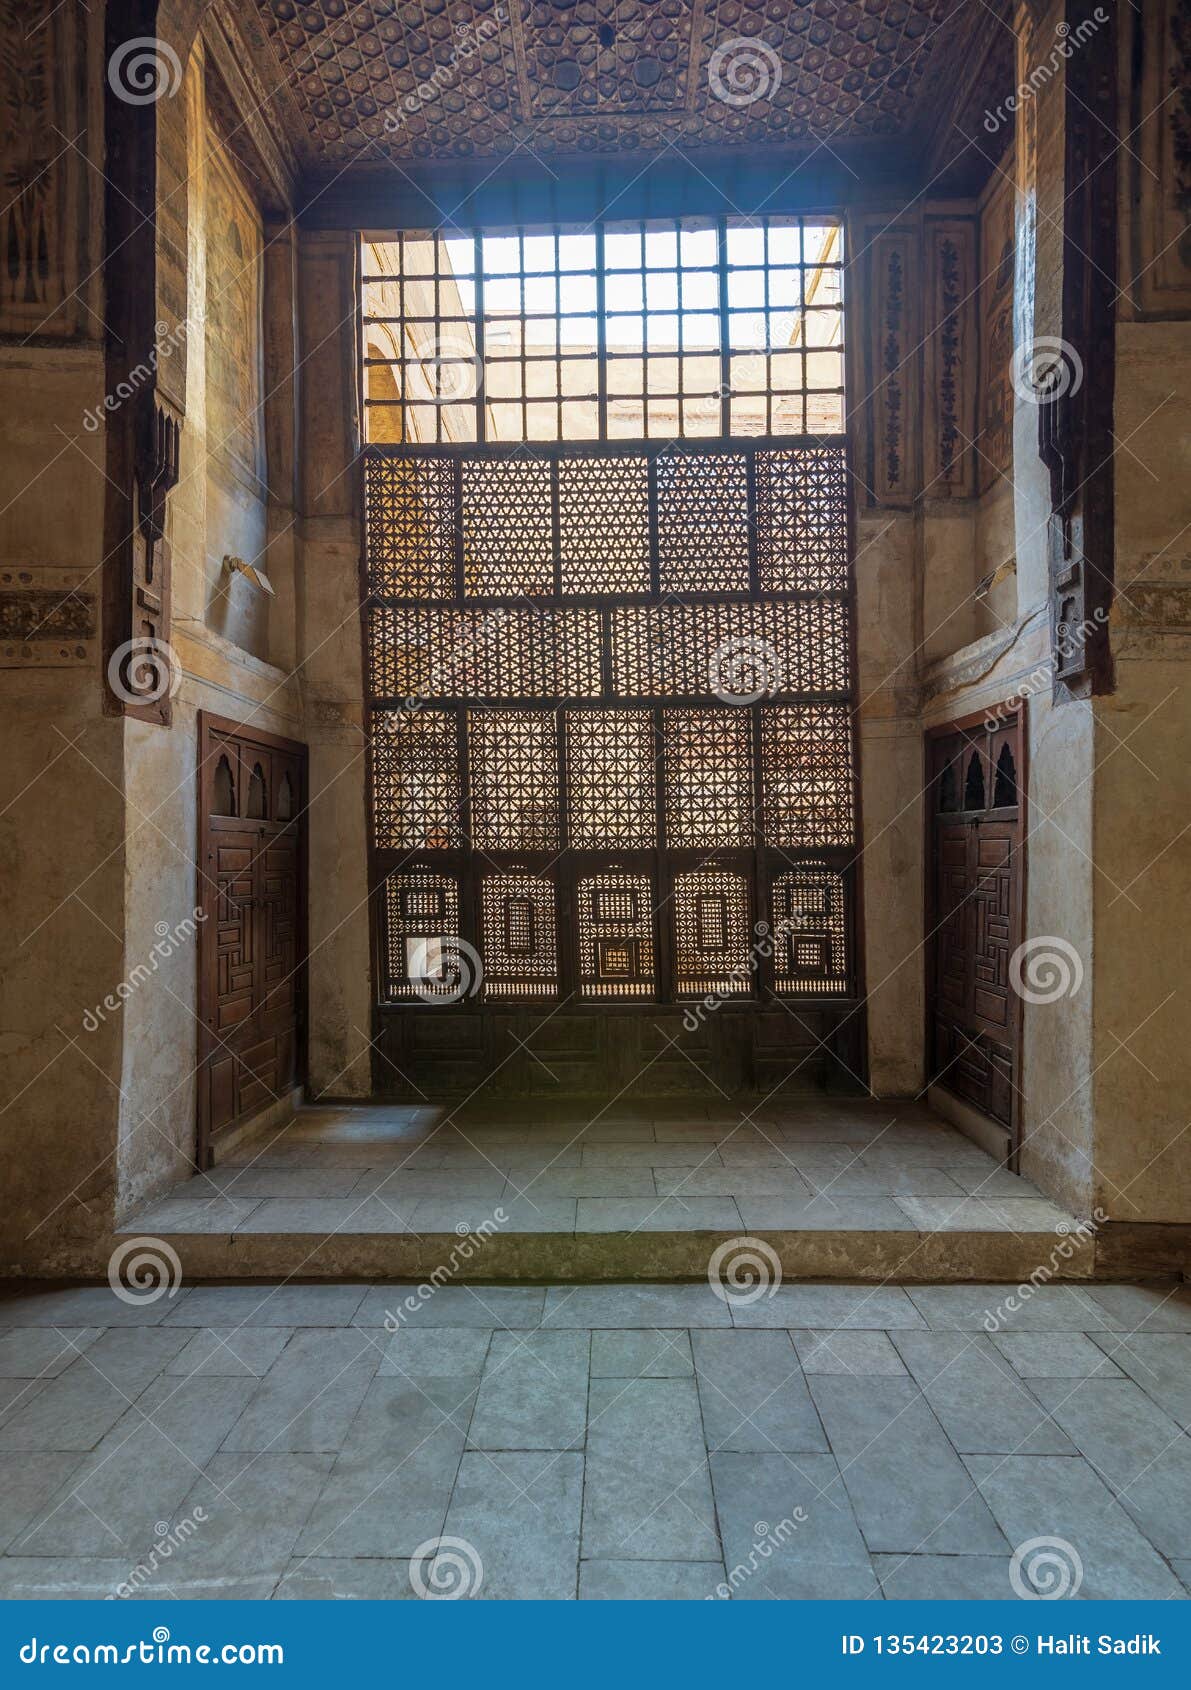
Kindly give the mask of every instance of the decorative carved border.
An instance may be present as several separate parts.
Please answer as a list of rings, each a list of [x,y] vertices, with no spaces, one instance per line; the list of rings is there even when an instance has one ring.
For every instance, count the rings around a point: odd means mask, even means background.
[[[977,231],[974,219],[928,220],[926,228],[927,304],[930,332],[925,347],[923,423],[924,492],[930,497],[970,497],[977,490],[973,444],[975,438],[978,354],[977,309]]]
[[[852,292],[852,319],[865,325],[859,395],[855,396],[851,412],[859,418],[867,436],[861,459],[865,466],[864,504],[909,508],[917,497],[920,481],[917,422],[920,387],[920,233],[917,228],[871,220],[858,226],[853,239],[853,276],[859,284]]]
[[[1136,317],[1149,319],[1182,318],[1191,315],[1191,0],[1148,0],[1147,5],[1118,7],[1121,28],[1120,91],[1123,130],[1130,136],[1129,146],[1122,150],[1122,246],[1129,274],[1126,296]]]

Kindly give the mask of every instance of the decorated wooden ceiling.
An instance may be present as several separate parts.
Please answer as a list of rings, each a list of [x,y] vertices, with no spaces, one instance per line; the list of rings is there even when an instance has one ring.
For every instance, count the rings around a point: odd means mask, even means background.
[[[962,54],[972,15],[989,9],[962,0],[257,0],[272,55],[285,82],[297,149],[308,164],[496,156],[523,150],[544,154],[822,142],[909,135],[929,128]]]

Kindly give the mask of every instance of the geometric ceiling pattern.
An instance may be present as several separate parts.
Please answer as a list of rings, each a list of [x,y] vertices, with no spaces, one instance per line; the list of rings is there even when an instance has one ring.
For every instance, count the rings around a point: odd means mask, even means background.
[[[677,142],[685,146],[751,145],[901,135],[911,130],[946,77],[960,16],[973,8],[952,0],[355,0],[256,0],[265,29],[303,133],[294,137],[307,162],[330,163],[500,155],[523,149],[544,153],[651,151]]]

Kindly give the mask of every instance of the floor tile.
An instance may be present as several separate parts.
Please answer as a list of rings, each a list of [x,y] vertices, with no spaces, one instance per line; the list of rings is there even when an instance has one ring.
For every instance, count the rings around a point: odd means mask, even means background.
[[[671,1170],[658,1169],[654,1175],[658,1193],[685,1198],[716,1196],[753,1196],[807,1202],[811,1195],[810,1185],[792,1169],[716,1167],[707,1169]]]
[[[726,1327],[732,1323],[728,1308],[706,1283],[690,1285],[602,1285],[549,1288],[541,1324],[547,1328],[681,1328]]]
[[[651,1197],[655,1195],[654,1177],[651,1169],[647,1167],[639,1170],[580,1168],[549,1169],[539,1173],[510,1169],[508,1191],[510,1197],[520,1194],[538,1203],[544,1198]]]
[[[771,1294],[752,1302],[736,1302],[731,1305],[733,1323],[743,1327],[763,1326],[808,1329],[890,1329],[919,1328],[925,1324],[904,1291],[900,1287],[801,1283],[785,1283]]]
[[[0,1297],[0,1328],[40,1326],[67,1328],[90,1326],[101,1328],[155,1326],[187,1301],[190,1293],[185,1289],[177,1290],[173,1297],[163,1296],[151,1301],[131,1303],[105,1285],[57,1289],[37,1288]]]
[[[373,1168],[361,1175],[351,1194],[357,1201],[374,1195],[392,1201],[400,1211],[410,1200],[423,1197],[491,1198],[494,1203],[506,1189],[507,1177],[502,1169],[482,1168],[476,1171],[420,1169],[399,1169],[395,1173]]]
[[[906,1370],[888,1335],[881,1331],[843,1330],[795,1330],[791,1334],[804,1373],[856,1375],[903,1375]]]
[[[742,1223],[737,1206],[731,1198],[701,1197],[655,1197],[644,1198],[595,1198],[579,1200],[577,1228],[580,1232],[702,1231],[739,1231]]]
[[[0,1450],[89,1450],[94,1448],[187,1340],[183,1332],[144,1327],[111,1329],[0,1427]]]
[[[1094,1340],[1103,1364],[1103,1371],[1095,1369],[1095,1377],[1111,1377],[1118,1369],[1128,1375],[1157,1405],[1185,1430],[1191,1430],[1191,1336],[1180,1333],[1154,1332],[1144,1328],[1134,1335],[1115,1333],[1098,1334]]]
[[[256,1386],[252,1380],[210,1378],[187,1381],[161,1378],[140,1395],[72,1474],[39,1523],[19,1540],[22,1553],[67,1556],[83,1553],[101,1556],[119,1553],[134,1555],[149,1549],[157,1522],[171,1519],[204,1463],[211,1458]]]
[[[478,1378],[483,1370],[493,1332],[485,1328],[420,1326],[403,1328],[383,1337],[383,1353],[378,1370],[378,1377]]]
[[[725,1578],[722,1562],[586,1560],[580,1564],[579,1595],[580,1600],[656,1600],[700,1601],[712,1595]]]
[[[152,1205],[131,1218],[120,1230],[124,1233],[163,1235],[178,1232],[205,1234],[231,1233],[244,1224],[260,1205],[256,1200],[218,1195],[201,1195],[194,1198],[168,1198]]]
[[[913,1195],[923,1197],[961,1199],[963,1190],[945,1170],[928,1166],[899,1168],[868,1167],[861,1157],[854,1165],[826,1178],[818,1177],[809,1169],[801,1169],[803,1175],[816,1189],[828,1197]]]
[[[212,1456],[189,1489],[170,1523],[177,1548],[155,1567],[141,1589],[183,1599],[220,1599],[232,1588],[256,1587],[258,1600],[268,1596],[286,1571],[293,1545],[333,1464],[333,1456],[304,1453],[256,1455],[226,1454]],[[195,1530],[182,1537],[179,1521],[197,1522]]]
[[[581,1448],[585,1439],[590,1341],[587,1333],[543,1330],[525,1334],[497,1333],[492,1339],[469,1432],[469,1446],[481,1450],[564,1450]]]
[[[262,1234],[301,1233],[327,1238],[337,1234],[408,1233],[414,1231],[413,1216],[423,1197],[401,1195],[393,1192],[383,1197],[357,1196],[333,1198],[263,1199],[238,1229],[241,1233]]]
[[[128,1577],[129,1565],[127,1558],[105,1559],[0,1556],[0,1600],[100,1600],[113,1598]]]
[[[738,1200],[744,1228],[757,1232],[788,1230],[902,1232],[911,1243],[915,1225],[891,1198],[837,1196],[833,1193],[808,1200],[760,1197],[742,1194]]]
[[[242,1416],[230,1430],[222,1448],[229,1451],[334,1453],[339,1449],[381,1360],[381,1351],[363,1330],[352,1328],[326,1329],[309,1328],[297,1330],[253,1395]]]
[[[583,1455],[576,1453],[502,1453],[464,1453],[446,1517],[444,1536],[465,1541],[477,1553],[484,1575],[475,1593],[483,1600],[569,1600],[576,1596],[583,1485]]]
[[[900,1196],[894,1199],[917,1228],[925,1233],[938,1231],[1039,1233],[1054,1234],[1060,1225],[1069,1225],[1070,1217],[1063,1210],[1041,1198],[989,1199],[968,1196],[948,1197]]]
[[[98,1339],[101,1329],[96,1327],[62,1328],[23,1327],[0,1332],[0,1379],[55,1378]]]
[[[1003,1548],[1003,1539],[955,1451],[912,1379],[844,1378],[812,1374],[808,1383],[868,1547],[872,1552],[995,1553]]]
[[[1191,1288],[1171,1285],[1148,1286],[1123,1284],[1088,1287],[1091,1299],[1105,1314],[1103,1325],[1107,1330],[1148,1333],[1166,1331],[1191,1332]],[[0,1324],[3,1324],[3,1310],[0,1308]]]
[[[300,1556],[408,1559],[430,1538],[440,1536],[464,1443],[464,1437],[478,1380],[438,1381],[451,1400],[434,1388],[435,1381],[388,1378],[373,1380],[328,1479],[306,1523],[294,1552]]]
[[[719,1558],[719,1545],[696,1388],[693,1379],[650,1379],[646,1380],[594,1380],[591,1386],[582,1539],[585,1557],[616,1560],[709,1560]]]
[[[84,1456],[78,1452],[21,1452],[0,1453],[0,1554],[19,1542],[40,1519],[53,1498],[82,1463]]]
[[[274,1592],[274,1599],[316,1601],[349,1599],[379,1601],[417,1599],[409,1577],[410,1561],[385,1559],[304,1557],[292,1560]]]
[[[525,1197],[513,1195],[489,1199],[453,1199],[428,1197],[421,1200],[414,1211],[413,1228],[423,1236],[438,1234],[457,1236],[465,1226],[472,1232],[495,1228],[499,1234],[530,1233],[570,1234],[576,1230],[576,1200],[540,1195],[531,1190]]]
[[[1082,1569],[1078,1595],[1083,1599],[1183,1598],[1178,1582],[1087,1461],[1050,1457],[970,1457],[966,1463],[1013,1549],[1039,1538],[1059,1538],[1075,1553],[1059,1550],[1066,1573],[1040,1563],[1031,1577],[1031,1559],[1023,1555],[1019,1573],[1028,1588],[1049,1588],[1052,1577],[1074,1581]]]
[[[967,1555],[873,1555],[873,1563],[887,1600],[905,1601],[972,1600],[1010,1600],[1014,1594],[1009,1582],[1010,1553],[993,1556]]]
[[[962,1453],[1044,1454],[1075,1455],[1071,1443],[986,1335],[963,1332],[907,1332],[894,1335],[893,1343],[955,1448]]]
[[[199,1329],[190,1337],[181,1351],[171,1359],[164,1370],[167,1375],[251,1377],[262,1378],[276,1360],[293,1334],[292,1328],[246,1327],[236,1328]]]
[[[194,1287],[181,1307],[169,1315],[169,1326],[238,1327],[242,1326],[295,1327],[305,1325],[322,1327],[347,1326],[365,1295],[365,1287],[358,1285],[320,1285],[291,1282],[272,1285],[230,1285]]]
[[[868,1552],[832,1455],[722,1454],[711,1455],[715,1500],[723,1539],[727,1586],[734,1600],[865,1598],[879,1593]]]
[[[1092,1339],[1082,1333],[1023,1333],[994,1337],[994,1345],[1007,1359],[1017,1374],[1023,1378],[1079,1378],[1119,1376],[1121,1370]],[[1114,1350],[1121,1340],[1113,1335],[1106,1340]],[[1191,1345],[1186,1363],[1191,1369]]]
[[[721,1449],[742,1452],[826,1452],[828,1447],[788,1332],[734,1329],[729,1331],[708,1331],[692,1333],[692,1347],[707,1446],[713,1452]]]
[[[644,1167],[664,1168],[718,1167],[721,1159],[711,1146],[697,1144],[688,1146],[678,1145],[652,1144],[637,1146],[585,1146],[582,1152],[582,1166],[589,1169],[596,1168],[640,1169]]]
[[[1106,1312],[1083,1286],[1052,1284],[1023,1288],[1002,1284],[950,1284],[907,1287],[907,1294],[931,1328],[991,1331],[1085,1331],[1103,1329],[1109,1324]]]
[[[330,1165],[325,1167],[258,1168],[254,1167],[224,1172],[220,1187],[228,1196],[236,1199],[346,1197],[359,1182],[360,1178],[355,1169]]]
[[[596,1330],[591,1335],[591,1373],[593,1378],[690,1377],[694,1371],[689,1334],[685,1331],[647,1330],[622,1331]]]
[[[353,1322],[361,1326],[383,1326],[387,1320],[394,1326],[467,1326],[494,1329],[523,1329],[536,1327],[541,1320],[546,1291],[538,1288],[474,1285],[443,1286],[423,1294],[416,1285],[408,1283],[373,1287],[366,1293]]]
[[[1033,1390],[1161,1554],[1176,1556],[1186,1552],[1191,1511],[1191,1439],[1131,1379],[1083,1381],[1033,1381]]]

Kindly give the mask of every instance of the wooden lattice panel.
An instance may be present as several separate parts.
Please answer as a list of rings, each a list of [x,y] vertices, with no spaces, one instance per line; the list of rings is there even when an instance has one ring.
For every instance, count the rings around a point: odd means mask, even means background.
[[[665,835],[668,846],[739,847],[751,845],[754,835],[752,788],[752,727],[750,711],[730,707],[718,710],[666,710],[663,714],[665,789]]]
[[[426,850],[456,848],[461,844],[461,782],[458,723],[451,712],[400,709],[373,713],[371,760],[375,844],[381,848]]]
[[[438,610],[379,605],[372,610],[369,637],[370,681],[374,696],[389,699],[428,699],[524,700],[558,696],[599,697],[601,692],[601,628],[598,613],[582,609],[538,609]]]
[[[627,457],[563,457],[558,464],[559,542],[563,593],[621,595],[647,593],[650,587],[650,545],[648,463],[644,458]]]
[[[651,847],[656,837],[656,753],[652,712],[639,709],[570,711],[566,716],[567,766],[569,807],[569,843],[579,849]]]
[[[413,999],[455,1001],[459,994],[459,888],[456,878],[442,873],[419,871],[388,875],[383,888],[384,996],[387,1001],[407,1001]]]
[[[800,590],[843,592],[848,583],[847,479],[843,445],[818,448],[758,452],[756,460],[756,515],[759,579],[762,590],[783,591]]]
[[[729,997],[749,994],[752,990],[755,959],[751,947],[748,882],[743,874],[719,868],[705,868],[676,875],[674,884],[675,980],[677,993]]]
[[[763,838],[769,846],[824,848],[851,846],[855,833],[854,775],[850,715],[847,707],[766,707],[761,709],[761,761]]]
[[[846,693],[849,688],[847,608],[842,597],[753,603],[725,602],[702,605],[669,604],[621,607],[612,614],[612,665],[615,688],[619,697],[721,696]]]
[[[579,992],[584,998],[616,999],[650,998],[656,994],[653,930],[653,897],[650,879],[647,875],[613,870],[579,880],[576,889]]]
[[[464,459],[462,470],[462,525],[465,591],[472,597],[536,597],[553,591],[553,561],[550,464],[542,459],[520,457]]]
[[[554,885],[548,879],[515,871],[484,876],[481,883],[481,919],[484,995],[489,998],[552,996],[558,989],[558,967]]]
[[[672,592],[712,592],[746,590],[749,585],[749,519],[746,458],[741,454],[717,453],[668,453],[658,457],[656,469],[661,590]]]
[[[483,974],[486,999],[638,1001],[661,995],[753,996],[759,978],[785,996],[832,999],[852,991],[847,863],[825,855],[855,847],[847,517],[842,444],[740,442],[727,451],[688,446],[521,448],[515,458],[480,447],[425,455],[373,448],[377,460],[434,464],[425,477],[370,478],[367,627],[372,785],[382,984],[389,1002],[451,1002],[450,947]],[[454,537],[446,602],[411,602],[408,587],[446,572],[447,533]],[[432,919],[412,904],[401,875],[427,872],[424,902],[443,912]],[[674,537],[703,527],[705,548],[683,539],[692,572],[682,576]],[[429,981],[410,977],[409,940],[430,957]],[[733,560],[739,511],[745,510],[743,577]],[[407,516],[411,488],[428,534]],[[712,507],[729,512],[717,529]]]
[[[405,457],[397,458],[372,457],[365,461],[365,520],[369,586],[372,592],[419,599],[451,599],[455,592],[454,549],[455,515],[454,466],[446,459]]]
[[[847,966],[847,916],[843,875],[822,863],[809,862],[776,877],[771,894],[775,989],[785,995],[825,995],[846,993],[850,985]]]
[[[469,711],[468,728],[472,845],[479,850],[507,850],[556,849],[559,843],[559,799],[557,721],[553,711]]]

